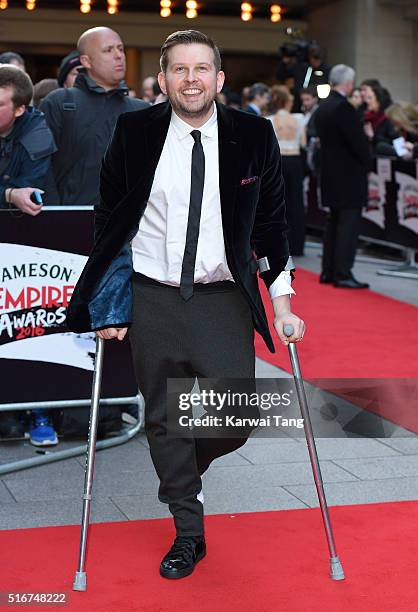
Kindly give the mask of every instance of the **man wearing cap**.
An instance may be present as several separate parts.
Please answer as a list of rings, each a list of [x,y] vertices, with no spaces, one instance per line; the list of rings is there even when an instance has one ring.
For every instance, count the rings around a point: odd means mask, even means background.
[[[129,90],[124,81],[126,67],[124,47],[120,37],[116,32],[106,27],[97,27],[88,30],[82,34],[78,42],[77,50],[81,64],[73,87],[66,86],[66,81],[71,72],[76,66],[76,57],[67,56],[61,65],[59,78],[65,86],[52,92],[42,101],[41,108],[54,135],[58,150],[52,159],[52,171],[48,187],[48,198],[47,203],[69,205],[94,205],[99,203],[99,182],[100,164],[119,114],[147,107],[145,102],[128,97]]]
[[[73,87],[80,68],[82,65],[79,53],[76,49],[64,57],[60,65],[57,78],[60,87],[68,88]]]

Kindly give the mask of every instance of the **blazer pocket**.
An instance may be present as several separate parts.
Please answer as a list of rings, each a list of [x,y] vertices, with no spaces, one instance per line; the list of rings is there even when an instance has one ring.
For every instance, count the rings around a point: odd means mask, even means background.
[[[248,190],[252,189],[257,188],[259,184],[259,180],[258,179],[247,183],[242,184],[242,183],[239,184],[239,188],[242,190]]]

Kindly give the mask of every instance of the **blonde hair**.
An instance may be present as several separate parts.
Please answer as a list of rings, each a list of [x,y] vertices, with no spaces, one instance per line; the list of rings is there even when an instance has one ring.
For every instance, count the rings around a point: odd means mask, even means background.
[[[293,97],[288,87],[284,85],[274,85],[271,89],[271,102],[273,109],[275,112],[282,109],[286,107],[289,102],[292,101]]]
[[[411,102],[400,101],[399,103],[402,108],[410,120],[414,123],[418,122],[418,112],[414,106]]]
[[[408,115],[404,108],[398,103],[394,103],[389,106],[385,111],[385,113],[390,120],[402,129],[409,133],[418,134],[418,130],[408,116]]]

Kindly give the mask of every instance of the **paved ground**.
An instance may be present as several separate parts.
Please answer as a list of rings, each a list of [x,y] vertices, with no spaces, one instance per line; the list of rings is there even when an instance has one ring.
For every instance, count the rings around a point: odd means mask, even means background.
[[[344,434],[344,424],[360,413],[356,406],[332,398],[338,405],[339,419],[329,424],[340,429],[340,433],[330,428],[328,437],[318,439],[317,444],[329,504],[333,505],[418,499],[418,436],[384,422],[377,423],[375,416],[366,415],[375,431],[386,430],[388,437],[380,438],[334,437]],[[216,461],[204,477],[205,513],[228,513],[312,507],[318,505],[305,440],[294,433],[278,439],[254,438],[238,451]],[[81,456],[0,476],[0,530],[47,525],[75,524],[80,521],[85,458]],[[157,483],[144,434],[139,434],[127,444],[97,453],[92,511],[92,520],[97,522],[128,520],[169,516],[167,509],[157,501]],[[355,273],[362,280],[369,280],[374,291],[393,296],[412,304],[418,304],[417,281],[376,276],[376,269],[383,268],[381,263],[357,263]],[[35,450],[28,442],[3,442],[0,446],[0,465],[37,455]],[[297,266],[319,271],[318,249],[308,247],[306,257],[298,259]],[[260,377],[284,376],[283,372],[259,360],[256,366]],[[315,428],[321,419],[321,403],[312,407],[312,418]],[[60,442],[59,450],[76,446],[81,442]]]

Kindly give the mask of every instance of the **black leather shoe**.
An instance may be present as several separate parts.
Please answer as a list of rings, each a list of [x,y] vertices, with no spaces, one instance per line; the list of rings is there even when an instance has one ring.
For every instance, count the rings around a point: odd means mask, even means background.
[[[160,576],[170,579],[177,579],[185,577],[192,573],[196,565],[206,554],[206,547],[204,537],[181,536],[177,536],[174,541],[173,545],[162,561],[160,567]]]
[[[367,283],[357,281],[354,277],[351,278],[342,280],[338,280],[334,282],[334,286],[338,288],[357,289],[364,289],[369,288],[369,284]]]
[[[319,278],[319,282],[322,284],[330,284],[333,282],[333,278],[329,275],[325,273],[321,273]]]

